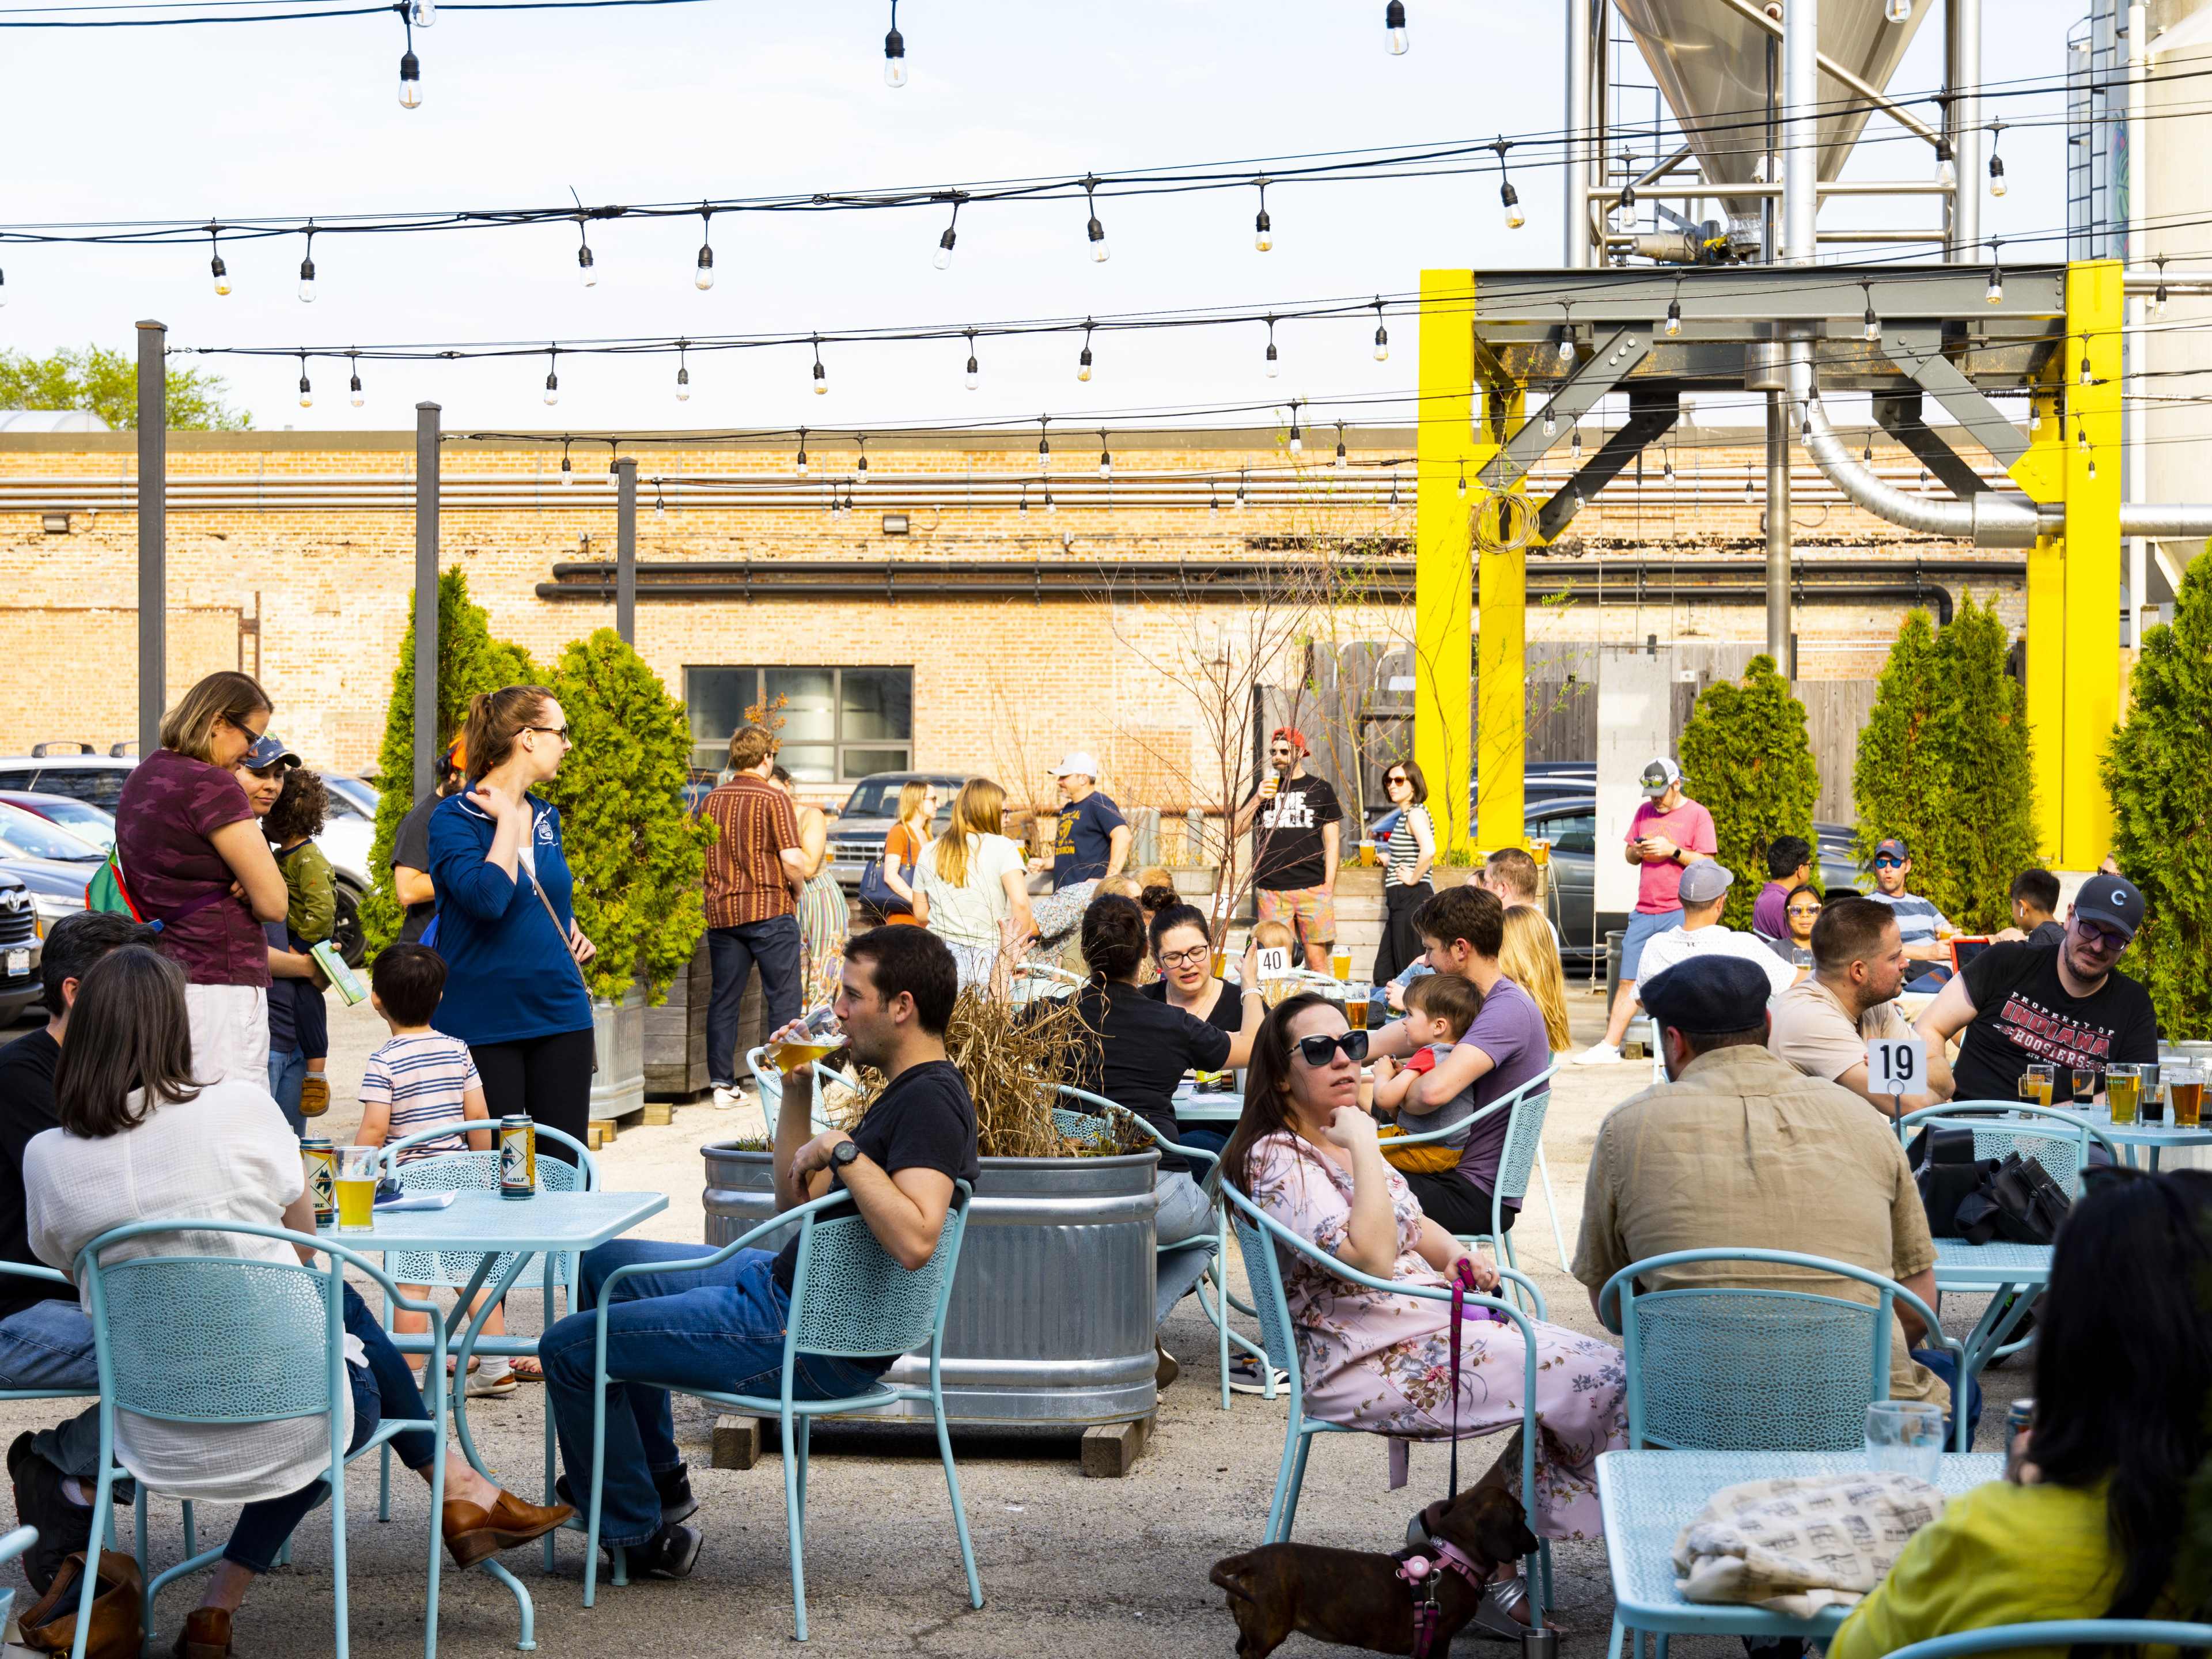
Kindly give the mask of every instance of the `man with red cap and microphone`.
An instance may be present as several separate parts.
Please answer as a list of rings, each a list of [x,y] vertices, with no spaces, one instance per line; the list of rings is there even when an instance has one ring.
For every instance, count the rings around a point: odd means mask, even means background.
[[[1237,811],[1233,828],[1240,835],[1256,824],[1254,880],[1258,921],[1279,921],[1291,927],[1299,940],[1308,969],[1325,973],[1336,930],[1334,896],[1340,861],[1342,811],[1334,787],[1324,780],[1307,775],[1303,764],[1310,750],[1299,729],[1285,726],[1270,733],[1267,772]]]

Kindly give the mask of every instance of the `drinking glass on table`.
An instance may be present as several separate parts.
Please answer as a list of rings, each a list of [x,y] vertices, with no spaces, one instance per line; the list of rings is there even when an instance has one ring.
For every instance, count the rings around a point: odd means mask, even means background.
[[[2030,1062],[2026,1067],[2020,1080],[2019,1089],[2021,1099],[2047,1108],[2053,1104],[2056,1068],[2051,1062]]]
[[[1364,984],[1352,983],[1346,987],[1346,998],[1343,1006],[1349,1028],[1354,1030],[1367,1030],[1371,988]]]
[[[349,1146],[334,1149],[337,1230],[342,1232],[366,1232],[374,1228],[374,1204],[380,1151],[376,1147]]]
[[[2105,1075],[2105,1093],[2112,1122],[2116,1125],[2131,1125],[2136,1121],[2142,1097],[2142,1066],[2117,1062],[2107,1067]]]
[[[2072,1069],[2072,1099],[2076,1106],[2085,1106],[2094,1103],[2101,1085],[2102,1075],[2098,1068],[2078,1065]]]
[[[1936,1480],[1945,1444],[1946,1413],[1942,1408],[1930,1402],[1889,1400],[1872,1402],[1865,1411],[1865,1445],[1869,1467],[1875,1471],[1905,1473],[1933,1485]]]
[[[1352,966],[1352,953],[1348,945],[1339,945],[1333,950],[1330,964],[1332,977],[1340,982],[1348,982]]]
[[[2176,1065],[2165,1067],[2164,1076],[2172,1124],[2177,1128],[2196,1129],[2200,1127],[2203,1071],[2201,1066]]]

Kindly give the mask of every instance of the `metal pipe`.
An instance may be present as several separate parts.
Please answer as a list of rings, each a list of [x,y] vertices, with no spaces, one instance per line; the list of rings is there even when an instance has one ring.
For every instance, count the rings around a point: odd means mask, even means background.
[[[1974,264],[1982,258],[1980,211],[1983,172],[1981,0],[1947,0],[1947,84],[1950,95],[1944,106],[1960,187],[1949,200],[1950,260]]]
[[[1588,144],[1591,124],[1592,58],[1591,24],[1592,0],[1565,0],[1567,142],[1564,179],[1564,266],[1572,270],[1591,264],[1590,213],[1588,204],[1590,184]]]
[[[414,798],[417,802],[431,799],[440,777],[439,569],[440,442],[441,404],[425,401],[416,404],[416,548],[414,634]]]
[[[1843,197],[1952,196],[1959,188],[1929,180],[1845,180],[1816,181],[1815,192],[1819,198]],[[1702,182],[1683,185],[1636,186],[1639,197],[1674,199],[1715,196],[1775,198],[1785,195],[1786,184],[1731,184],[1723,186]],[[1592,185],[1585,192],[1589,201],[1616,201],[1620,192],[1616,186]]]
[[[1782,137],[1784,185],[1781,260],[1790,264],[1809,264],[1817,253],[1819,144],[1818,120],[1819,100],[1818,73],[1819,0],[1785,0],[1785,27],[1782,41],[1784,125]],[[1769,412],[1769,449],[1773,448],[1775,413]]]
[[[2145,251],[2144,216],[2148,168],[2142,147],[2148,137],[2148,27],[2147,6],[2136,3],[2127,9],[2128,50],[2127,136],[2130,173],[2128,245],[2124,257],[2141,258]],[[2146,504],[2148,491],[2148,399],[2128,398],[2124,411],[2122,466],[2124,507],[2139,507]],[[2148,545],[2141,535],[2129,538],[2125,550],[2127,646],[2139,646],[2148,595]],[[2128,289],[2124,277],[2124,366],[2132,378],[2149,369],[2150,338],[2142,331],[2147,307],[2144,295]]]
[[[1785,675],[1790,672],[1789,647],[1791,631],[1791,570],[1792,543],[1790,517],[1790,451],[1786,395],[1777,390],[1765,393],[1766,450],[1765,500],[1766,632],[1768,652]]]
[[[2161,271],[2153,264],[2129,267],[2124,273],[2124,290],[2130,295],[2153,295],[2160,286],[2165,286],[2170,296],[2212,295],[2212,270],[2178,269]]]
[[[137,324],[138,351],[137,395],[137,446],[138,657],[138,752],[142,758],[161,748],[160,732],[166,704],[166,326],[159,321],[142,320]]]
[[[1948,240],[1948,232],[1939,229],[1862,229],[1824,231],[1819,234],[1819,242],[1829,244],[1942,244]]]
[[[2122,535],[2154,539],[2212,539],[2212,503],[2181,504],[2150,504],[2123,503],[2120,514]]]
[[[624,457],[616,463],[618,486],[617,580],[615,592],[616,629],[623,642],[634,647],[636,589],[636,460]]]
[[[1820,71],[1845,87],[1870,106],[1887,115],[1914,135],[1932,145],[1941,135],[1936,130],[1901,105],[1838,62],[1821,53],[1816,59]],[[1773,36],[1781,37],[1784,31],[1783,23],[1751,0],[1721,0],[1723,3],[1745,19]]]

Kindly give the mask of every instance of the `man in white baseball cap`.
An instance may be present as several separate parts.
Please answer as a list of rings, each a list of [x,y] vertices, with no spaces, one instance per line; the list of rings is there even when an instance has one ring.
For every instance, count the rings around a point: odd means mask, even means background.
[[[1644,800],[1638,805],[1625,838],[1626,861],[1639,867],[1639,894],[1623,939],[1619,985],[1604,1037],[1577,1057],[1577,1064],[1617,1063],[1620,1059],[1620,1045],[1638,1004],[1635,991],[1646,942],[1682,925],[1685,917],[1680,884],[1687,868],[1714,857],[1718,847],[1711,812],[1684,793],[1680,768],[1673,759],[1661,755],[1648,762],[1639,775]]]
[[[1097,787],[1098,763],[1090,752],[1076,750],[1067,754],[1051,772],[1065,803],[1059,816],[1051,864],[1055,893],[1084,882],[1094,882],[1119,873],[1127,860],[1133,834],[1115,802]]]

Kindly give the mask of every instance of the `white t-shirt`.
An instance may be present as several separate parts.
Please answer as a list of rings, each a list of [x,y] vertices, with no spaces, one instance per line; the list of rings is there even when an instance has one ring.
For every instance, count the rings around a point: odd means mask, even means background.
[[[1011,911],[1003,878],[1008,873],[1023,873],[1027,867],[1019,848],[1003,835],[972,836],[966,883],[956,888],[937,874],[937,856],[944,839],[933,840],[923,850],[916,865],[915,885],[927,896],[928,929],[949,943],[997,949],[1000,944],[999,924]]]
[[[1678,927],[1652,936],[1644,942],[1637,976],[1638,984],[1646,983],[1670,967],[1698,954],[1722,954],[1737,956],[1756,963],[1769,976],[1771,996],[1778,996],[1796,980],[1797,970],[1778,957],[1770,946],[1753,934],[1716,924],[1691,931]]]
[[[304,1190],[304,1174],[297,1141],[265,1089],[232,1079],[208,1085],[193,1100],[161,1106],[137,1127],[101,1139],[81,1139],[53,1127],[32,1139],[23,1158],[28,1239],[36,1255],[50,1266],[70,1271],[82,1247],[112,1228],[139,1221],[190,1218],[281,1225],[283,1209]],[[275,1498],[297,1491],[323,1474],[329,1462],[330,1429],[324,1415],[246,1425],[163,1422],[125,1412],[117,1417],[117,1455],[125,1468],[164,1495],[237,1504]],[[279,1240],[210,1230],[158,1235],[125,1242],[106,1253],[109,1262],[149,1255],[225,1256],[298,1266],[294,1249]],[[179,1317],[221,1320],[221,1309],[179,1309]],[[339,1402],[347,1417],[342,1437],[351,1438],[351,1396],[345,1390]]]

